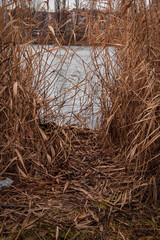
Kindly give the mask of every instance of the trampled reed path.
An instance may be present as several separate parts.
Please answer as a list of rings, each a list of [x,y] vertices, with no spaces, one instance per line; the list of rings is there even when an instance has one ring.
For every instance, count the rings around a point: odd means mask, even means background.
[[[160,156],[160,30],[159,22],[160,9],[158,4],[140,0],[134,2],[116,1],[110,1],[106,4],[96,1],[85,11],[81,12],[81,21],[72,26],[68,25],[72,16],[68,9],[63,9],[57,16],[61,16],[61,21],[57,21],[56,15],[51,21],[51,15],[42,3],[34,10],[31,1],[9,1],[0,7],[0,181],[9,176],[15,182],[8,188],[0,189],[1,204],[0,211],[0,235],[2,239],[34,239],[159,239],[159,212],[160,194],[159,190]],[[86,74],[83,80],[79,80],[65,91],[61,88],[53,98],[52,94],[65,64],[76,52],[69,46],[73,44],[82,45],[91,45],[91,55],[93,68],[83,61],[84,66],[90,68],[91,75]],[[85,117],[86,111],[92,118],[94,101],[96,93],[101,98],[97,100],[100,107],[97,116],[94,128],[90,128]],[[67,94],[75,90],[70,100],[73,104],[70,114],[72,121],[62,122],[67,119],[62,113]],[[74,106],[78,93],[82,90],[86,104],[84,109],[83,103],[78,113],[74,111]],[[58,54],[58,49],[63,49],[65,53],[62,58]],[[96,76],[99,82],[95,81],[87,76]],[[55,58],[61,59],[55,66]],[[66,76],[65,81],[72,83]],[[64,47],[63,43],[68,44],[68,48]],[[48,48],[48,43],[53,46]],[[70,27],[71,31],[66,30]]]

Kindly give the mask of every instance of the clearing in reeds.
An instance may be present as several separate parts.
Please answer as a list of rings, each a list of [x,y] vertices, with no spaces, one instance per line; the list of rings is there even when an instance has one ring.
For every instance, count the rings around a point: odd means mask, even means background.
[[[70,10],[65,8],[55,14],[48,12],[44,5],[39,4],[35,10],[31,1],[9,1],[0,7],[0,176],[2,181],[5,177],[13,178],[14,182],[10,187],[1,189],[0,233],[1,239],[142,239],[159,239],[160,235],[160,212],[159,206],[160,200],[159,183],[160,167],[159,162],[160,154],[160,37],[159,19],[160,13],[159,4],[139,0],[135,2],[113,1],[108,2],[94,1],[85,9]],[[84,67],[83,77],[76,76],[76,80],[64,71],[65,67],[73,64],[75,54]],[[85,61],[71,45],[90,45],[90,58],[93,63]],[[64,107],[69,104],[68,112],[64,112]],[[95,103],[97,107],[95,113]]]

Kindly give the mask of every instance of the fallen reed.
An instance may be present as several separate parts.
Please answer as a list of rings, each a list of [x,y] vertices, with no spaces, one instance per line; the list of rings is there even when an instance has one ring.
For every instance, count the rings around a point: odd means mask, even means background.
[[[110,1],[106,4],[96,1],[86,11],[82,11],[81,21],[75,25],[67,25],[72,19],[68,10],[62,9],[57,16],[51,16],[41,4],[38,7],[40,16],[31,5],[31,1],[9,1],[0,7],[0,173],[1,179],[8,176],[14,179],[14,185],[10,190],[4,189],[2,193],[1,224],[0,233],[2,237],[11,235],[15,239],[23,238],[24,231],[35,227],[42,220],[41,226],[53,226],[54,230],[50,236],[62,239],[69,239],[69,232],[75,238],[85,231],[91,235],[91,239],[99,239],[109,235],[105,229],[115,233],[113,239],[126,239],[134,234],[135,240],[138,235],[133,231],[141,226],[149,237],[153,232],[152,219],[155,224],[154,231],[154,237],[158,236],[158,221],[159,185],[159,163],[160,155],[159,151],[160,127],[160,77],[159,68],[160,48],[159,9],[155,4],[148,5],[142,0],[134,2],[117,1],[117,3]],[[82,79],[78,77],[76,81],[63,72],[66,64],[71,64],[75,55],[82,61],[85,75]],[[91,45],[90,52],[91,63],[85,62],[71,46],[72,44],[83,45]],[[48,234],[39,228],[33,232],[40,238]],[[64,114],[63,109],[67,104],[71,104],[68,112]],[[64,236],[59,234],[65,227],[69,227]],[[128,227],[131,223],[135,225],[128,234]],[[152,211],[145,207],[148,203],[153,206]],[[92,129],[87,121],[88,115],[90,123],[94,123]],[[119,229],[115,220],[124,227]],[[70,34],[67,30],[68,26],[72,26]],[[79,110],[75,107],[78,98]],[[141,211],[143,219],[136,212]],[[63,51],[63,56],[59,55],[59,50]],[[59,80],[62,76],[63,80],[60,86]],[[98,109],[94,112],[95,102]],[[12,212],[3,210],[12,208]],[[151,220],[148,212],[152,212]],[[67,89],[65,84],[70,84]]]
[[[101,80],[104,87],[105,96],[110,99],[110,107],[103,104],[102,124],[104,144],[107,146],[111,144],[117,144],[121,153],[120,161],[123,162],[127,172],[134,175],[135,183],[143,181],[145,177],[150,177],[150,182],[153,186],[153,190],[152,195],[155,202],[158,200],[159,178],[159,161],[160,157],[159,150],[160,137],[159,130],[160,110],[159,105],[160,101],[159,97],[160,89],[159,60],[160,56],[159,33],[160,30],[158,25],[159,17],[159,9],[154,5],[149,5],[144,1],[138,1],[134,3],[127,4],[122,2],[118,12],[114,15],[115,25],[111,22],[108,26],[107,35],[110,28],[115,29],[112,41],[118,44],[114,49],[114,59],[109,56],[107,49],[108,42],[105,37],[102,44],[106,50],[108,65],[111,63],[110,72]],[[117,28],[119,32],[117,35]]]

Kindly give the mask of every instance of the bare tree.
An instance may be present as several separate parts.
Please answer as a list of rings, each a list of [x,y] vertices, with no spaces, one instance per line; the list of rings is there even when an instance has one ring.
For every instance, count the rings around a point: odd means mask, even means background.
[[[55,12],[57,12],[64,8],[66,8],[66,2],[68,1],[64,0],[60,1],[61,0],[55,0]]]
[[[63,0],[63,8],[67,7],[66,6],[66,0]]]
[[[41,8],[40,7],[43,2],[42,0],[26,0],[28,1],[22,0],[24,1],[20,0],[19,1],[22,5],[24,2],[26,6],[35,10],[37,10],[37,8]],[[18,2],[17,0],[16,4]]]
[[[95,9],[97,4],[97,0],[90,0],[89,2],[91,3],[89,4],[91,9],[94,10]]]
[[[60,9],[60,4],[59,0],[55,0],[55,12],[58,12]]]
[[[47,8],[47,12],[49,12],[49,0],[44,1],[46,2]]]
[[[79,8],[79,0],[75,0],[76,8]]]

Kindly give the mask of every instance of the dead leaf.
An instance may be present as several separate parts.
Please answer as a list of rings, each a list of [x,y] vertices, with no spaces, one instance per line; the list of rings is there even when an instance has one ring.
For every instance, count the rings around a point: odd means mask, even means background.
[[[17,96],[18,88],[18,82],[15,82],[13,85],[13,96],[16,97]]]
[[[51,148],[51,152],[53,159],[55,156],[55,151],[52,145]]]
[[[63,193],[65,192],[69,185],[69,181],[66,181],[64,188]]]
[[[19,173],[23,176],[21,177],[28,178],[27,176],[19,166],[17,166]]]
[[[47,153],[47,159],[49,164],[53,163],[52,162],[51,156]]]
[[[27,174],[27,171],[23,160],[22,156],[17,148],[16,150],[15,148],[15,151],[24,169]]]
[[[59,234],[59,227],[57,225],[56,230],[56,240],[58,240]]]
[[[56,181],[59,185],[60,181],[59,178],[56,178]]]
[[[48,138],[44,132],[40,127],[38,127],[42,137],[45,142],[46,140],[47,142]]]
[[[127,190],[124,194],[123,200],[121,205],[121,209],[122,209],[126,202],[127,196]]]

